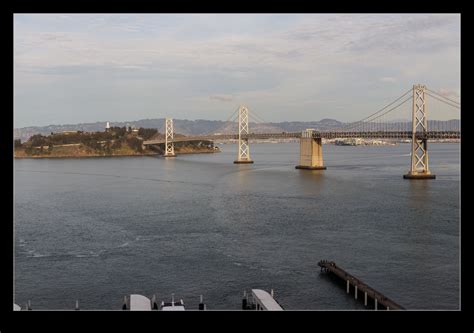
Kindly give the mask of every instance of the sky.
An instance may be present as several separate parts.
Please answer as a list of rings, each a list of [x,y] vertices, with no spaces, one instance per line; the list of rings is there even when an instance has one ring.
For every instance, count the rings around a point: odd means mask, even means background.
[[[415,84],[421,83],[451,99],[460,100],[460,15],[455,14],[128,14],[15,14],[14,19],[14,128],[105,121],[130,121],[155,118],[226,120],[242,103],[267,122],[297,121],[316,121],[327,118],[348,122],[364,118],[400,96]],[[446,120],[461,117],[458,109],[438,107],[429,111],[430,119]]]

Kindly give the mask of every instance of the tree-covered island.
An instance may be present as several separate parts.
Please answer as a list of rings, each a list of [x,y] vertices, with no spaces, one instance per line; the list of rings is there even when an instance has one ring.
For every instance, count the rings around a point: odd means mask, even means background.
[[[52,133],[46,136],[39,134],[31,136],[27,141],[22,143],[20,139],[14,140],[14,158],[61,158],[74,157],[129,156],[158,155],[163,154],[164,149],[164,145],[154,146],[147,147],[143,145],[143,141],[153,139],[163,139],[165,135],[152,128],[111,127],[101,132],[66,131],[58,133]],[[175,143],[175,154],[202,153],[211,153],[220,151],[214,145],[212,141],[193,141],[189,142],[179,142]],[[175,137],[181,137],[184,135],[175,134]]]

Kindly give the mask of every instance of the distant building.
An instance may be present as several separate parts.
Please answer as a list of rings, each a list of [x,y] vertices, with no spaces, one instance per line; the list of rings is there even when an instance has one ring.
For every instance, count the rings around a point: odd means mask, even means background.
[[[62,134],[75,134],[80,133],[80,131],[62,131]]]
[[[110,125],[108,121],[106,124],[105,132],[106,130],[106,132],[110,130]]]

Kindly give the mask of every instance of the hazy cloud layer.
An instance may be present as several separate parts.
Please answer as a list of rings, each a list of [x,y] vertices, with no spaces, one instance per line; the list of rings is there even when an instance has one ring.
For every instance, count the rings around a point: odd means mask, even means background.
[[[224,102],[228,102],[233,101],[233,97],[232,96],[218,95],[212,95],[214,96],[210,96],[211,101],[212,100],[215,100]]]
[[[353,121],[364,117],[403,93],[415,83],[424,83],[432,90],[443,93],[460,92],[460,15],[347,15],[200,15],[196,14],[178,15],[78,15],[23,15],[15,15],[15,127],[65,123],[113,120],[118,121],[169,116],[177,118],[225,120],[238,104],[244,103],[268,121],[315,120],[332,117],[342,121]],[[429,115],[440,119],[459,118],[459,112],[450,108]]]

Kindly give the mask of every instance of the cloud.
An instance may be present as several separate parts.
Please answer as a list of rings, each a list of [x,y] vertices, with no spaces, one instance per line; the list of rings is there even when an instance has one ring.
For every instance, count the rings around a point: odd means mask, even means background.
[[[211,100],[215,100],[219,101],[228,102],[233,101],[233,97],[232,96],[224,95],[211,95],[210,98]]]
[[[447,19],[428,16],[415,19],[405,15],[384,18],[379,15],[328,15],[306,16],[302,23],[293,26],[282,32],[274,32],[270,29],[247,34],[231,31],[225,32],[225,24],[220,35],[210,35],[186,41],[174,38],[175,33],[182,35],[190,29],[197,29],[191,25],[193,20],[182,26],[165,30],[166,34],[146,35],[120,36],[120,31],[152,31],[147,24],[133,16],[127,20],[122,16],[115,18],[111,15],[94,17],[97,26],[110,32],[115,31],[114,38],[79,31],[50,33],[34,32],[23,34],[16,39],[20,56],[16,61],[19,65],[26,63],[42,67],[79,64],[90,65],[102,65],[108,63],[137,66],[147,63],[156,63],[162,66],[229,67],[235,66],[257,68],[265,67],[281,70],[309,72],[340,63],[357,63],[361,61],[376,65],[421,51],[433,51],[434,47],[441,48],[459,40],[455,34],[448,36],[449,31],[442,34],[444,26],[452,22],[452,18]],[[422,38],[415,38],[417,32],[435,29],[435,33],[427,34]],[[26,45],[32,46],[28,53],[24,49]],[[406,26],[412,27],[410,31]]]
[[[381,80],[379,81],[392,83],[394,82],[397,82],[397,79],[393,77],[383,77],[379,79]]]
[[[459,87],[460,67],[460,15],[405,14],[401,15],[343,15],[325,14],[313,15],[96,15],[75,14],[63,17],[53,15],[15,15],[14,55],[15,69],[15,95],[28,99],[28,94],[33,93],[46,99],[54,88],[61,88],[64,96],[75,96],[62,104],[50,104],[50,110],[58,114],[74,103],[80,105],[83,97],[93,107],[95,100],[83,93],[93,83],[97,85],[97,95],[101,102],[101,110],[111,113],[102,118],[113,119],[112,103],[116,90],[129,92],[127,97],[137,100],[134,112],[143,112],[140,117],[152,117],[144,110],[156,110],[156,103],[174,112],[194,112],[200,117],[214,118],[212,112],[225,102],[237,100],[257,106],[264,117],[274,121],[298,118],[302,120],[329,117],[350,121],[353,114],[383,106],[398,88],[401,93],[415,83],[423,83],[433,87],[452,87],[453,91]],[[23,103],[14,111],[29,113],[28,103]],[[76,92],[69,94],[67,87]]]

